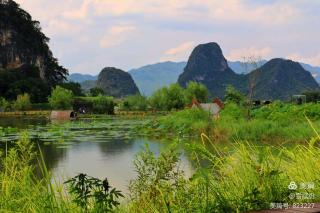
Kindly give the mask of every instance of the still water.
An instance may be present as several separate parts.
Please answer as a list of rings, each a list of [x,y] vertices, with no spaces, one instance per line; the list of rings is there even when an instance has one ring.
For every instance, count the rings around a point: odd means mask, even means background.
[[[1,141],[16,141],[22,131],[27,131],[30,136],[35,143],[39,142],[47,167],[52,173],[56,181],[61,182],[80,173],[84,173],[88,175],[102,179],[108,177],[111,185],[124,192],[128,192],[128,187],[129,181],[135,178],[136,174],[133,162],[136,155],[148,145],[151,150],[157,154],[163,149],[169,145],[170,141],[161,141],[147,138],[137,134],[135,127],[143,124],[144,120],[129,120],[104,117],[106,118],[88,119],[83,119],[75,121],[59,122],[60,123],[51,122],[45,119],[6,119],[0,118],[0,127],[12,127],[12,129],[1,136]],[[182,147],[181,150],[181,161],[178,166],[189,176],[192,170],[192,166]]]

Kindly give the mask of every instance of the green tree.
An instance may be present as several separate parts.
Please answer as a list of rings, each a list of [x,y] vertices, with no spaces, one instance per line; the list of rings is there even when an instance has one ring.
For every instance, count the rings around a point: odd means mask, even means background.
[[[225,101],[235,103],[239,105],[240,105],[244,104],[245,100],[245,96],[234,88],[234,87],[229,85],[226,90]]]
[[[84,96],[83,92],[82,91],[81,85],[79,83],[73,82],[69,82],[65,83],[62,83],[58,85],[68,90],[72,91],[75,96]]]
[[[173,109],[180,109],[184,108],[185,104],[184,90],[180,85],[176,83],[177,84],[172,84],[168,87],[164,87],[156,91],[149,99],[150,104],[152,108],[159,110],[167,110],[169,111]]]
[[[8,100],[16,100],[16,97],[20,94],[28,93],[32,102],[34,103],[47,102],[47,98],[50,94],[50,86],[44,81],[40,78],[39,69],[33,66],[29,66],[25,65],[17,69],[10,69],[0,71],[0,96],[4,97]]]
[[[0,23],[1,29],[14,31],[16,33],[12,33],[11,38],[15,46],[16,52],[24,64],[28,65],[35,64],[35,62],[39,56],[43,59],[44,71],[44,76],[48,85],[52,86],[57,84],[63,82],[68,74],[68,70],[63,67],[59,65],[58,60],[54,58],[48,44],[49,40],[42,31],[40,24],[38,21],[32,19],[32,16],[27,12],[21,8],[19,4],[12,0],[8,0],[6,1],[2,1],[0,5]],[[4,62],[4,68],[6,65]]]
[[[206,86],[200,83],[195,82],[192,82],[188,83],[185,93],[186,103],[190,104],[195,97],[199,102],[200,102],[204,103],[208,101],[209,92]]]
[[[90,94],[92,97],[96,97],[100,95],[105,95],[104,90],[102,88],[98,87],[95,87],[90,89]]]
[[[8,111],[10,108],[10,104],[5,98],[1,97],[0,98],[0,111]]]
[[[180,109],[184,108],[185,104],[184,91],[182,87],[178,84],[177,83],[175,84],[171,84],[168,89],[168,97],[167,109],[169,110],[176,109]]]
[[[56,87],[52,92],[51,96],[49,98],[49,102],[52,108],[61,110],[70,109],[72,108],[73,99],[73,95],[72,91],[66,89],[59,86],[56,86]]]
[[[133,95],[126,97],[124,101],[123,100],[122,108],[125,110],[142,111],[143,111],[147,110],[148,106],[148,102],[146,97],[138,94],[134,95]]]
[[[31,103],[29,94],[26,93],[22,95],[18,95],[16,100],[13,105],[13,108],[18,111],[22,111],[31,109]]]
[[[93,111],[94,113],[103,114],[114,114],[114,109],[115,103],[114,105],[113,99],[112,97],[102,96],[104,95],[99,95],[99,96],[93,99]]]
[[[162,87],[164,88],[159,89],[153,93],[151,97],[149,99],[150,106],[154,109],[159,110],[167,110],[168,91],[168,88],[166,87]]]

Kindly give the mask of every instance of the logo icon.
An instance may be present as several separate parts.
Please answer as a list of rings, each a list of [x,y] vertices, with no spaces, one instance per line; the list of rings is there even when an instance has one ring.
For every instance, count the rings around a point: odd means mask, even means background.
[[[293,181],[291,181],[288,187],[289,190],[296,190],[297,188],[297,184]]]

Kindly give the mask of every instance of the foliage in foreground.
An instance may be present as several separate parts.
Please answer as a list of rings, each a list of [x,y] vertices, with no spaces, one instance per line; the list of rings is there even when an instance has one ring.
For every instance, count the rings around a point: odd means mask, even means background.
[[[56,212],[60,213],[71,212],[79,212],[96,213],[109,212],[115,209],[119,205],[118,198],[123,196],[121,192],[111,187],[106,179],[102,181],[96,178],[82,174],[70,179],[66,183],[70,193],[66,193],[65,189],[62,185],[54,184],[52,177],[47,170],[41,152],[39,157],[35,151],[34,146],[30,141],[29,136],[24,132],[19,141],[11,148],[6,147],[5,153],[0,153],[0,212]],[[36,166],[31,166],[36,162]]]
[[[68,212],[72,207],[64,196],[61,188],[54,188],[49,175],[45,168],[42,161],[38,161],[40,173],[37,177],[35,168],[31,166],[31,162],[37,161],[33,146],[29,140],[28,135],[24,134],[16,144],[14,148],[6,149],[5,153],[2,153],[0,163],[0,210],[6,212],[47,212],[48,210],[56,212]]]
[[[64,183],[68,184],[70,194],[73,195],[73,202],[83,210],[86,212],[109,212],[121,204],[116,200],[120,197],[124,197],[123,196],[120,191],[116,190],[115,188],[111,189],[111,187],[108,182],[107,178],[103,181],[97,178],[91,177],[84,174],[80,174],[72,178]]]
[[[118,205],[117,196],[121,196],[119,192],[110,190],[108,183],[82,174],[68,181],[70,194],[66,194],[62,187],[53,184],[52,177],[48,174],[42,160],[38,161],[39,172],[35,174],[36,168],[30,164],[37,159],[32,145],[28,139],[28,135],[23,135],[13,148],[7,149],[0,157],[0,209],[5,212],[98,212],[110,210],[124,212],[243,212],[251,210],[268,209],[272,203],[316,202],[320,201],[318,197],[307,199],[298,199],[297,194],[312,193],[316,195],[320,193],[320,171],[316,169],[320,167],[320,149],[318,145],[320,137],[309,119],[314,136],[307,145],[298,145],[289,148],[281,146],[277,147],[268,146],[264,147],[253,145],[244,141],[234,144],[231,149],[223,149],[216,145],[206,136],[202,134],[202,144],[196,143],[189,143],[185,145],[194,163],[194,173],[189,179],[180,168],[180,154],[177,150],[179,144],[173,143],[170,147],[159,154],[153,153],[147,148],[137,156],[134,162],[135,168],[138,174],[136,179],[130,182],[130,195],[127,202],[122,205],[120,209],[114,208]],[[305,189],[300,187],[300,183],[314,183],[315,189]],[[289,190],[288,186],[291,181],[295,181],[300,188],[294,190]]]
[[[125,210],[131,212],[243,212],[252,210],[269,209],[273,203],[289,203],[287,204],[306,202],[310,203],[320,201],[316,195],[320,193],[320,172],[314,168],[320,167],[320,148],[312,145],[317,139],[320,143],[320,137],[316,138],[307,146],[298,145],[290,149],[283,147],[276,148],[268,147],[258,147],[245,142],[237,143],[232,150],[227,152],[220,149],[203,135],[203,145],[193,144],[186,145],[197,163],[194,175],[188,179],[183,176],[183,171],[179,170],[179,155],[174,147],[164,151],[157,157],[148,149],[138,155],[134,163],[139,177],[130,183],[131,201]],[[313,193],[316,197],[309,199],[299,199],[298,194],[304,194]],[[310,183],[315,185],[314,189],[299,188],[301,183]],[[294,180],[298,185],[297,190],[291,190],[287,187]],[[200,165],[204,160],[206,167]]]

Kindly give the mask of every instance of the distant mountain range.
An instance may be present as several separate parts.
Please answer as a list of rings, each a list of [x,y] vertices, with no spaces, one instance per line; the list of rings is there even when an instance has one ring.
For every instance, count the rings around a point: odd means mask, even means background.
[[[98,76],[99,75],[94,76],[96,75],[85,74],[75,73],[74,74],[70,74],[68,77],[68,80],[71,81],[75,82],[82,83],[86,81],[93,81],[97,80]]]
[[[177,82],[179,76],[183,71],[187,64],[187,62],[172,62],[168,61],[144,66],[139,68],[130,70],[128,71],[131,75],[134,80],[140,91],[144,95],[149,96],[157,89],[171,84]],[[94,75],[74,73],[69,76],[69,80],[72,81],[81,83],[82,87],[87,90],[95,86],[95,82],[91,81],[97,81],[98,75]],[[240,74],[245,74],[255,69],[255,66],[252,65],[244,66],[243,62],[237,61],[228,61],[229,66],[235,73]],[[310,71],[314,78],[320,83],[320,67],[313,66],[304,63],[300,63],[306,71]],[[262,60],[256,63],[261,66],[265,64],[268,60]]]
[[[230,68],[224,56],[220,47],[217,43],[212,42],[210,43],[198,45],[192,52],[183,73],[179,76],[178,81],[179,84],[184,87],[191,81],[199,82],[207,86],[210,92],[212,97],[217,97],[224,98],[227,85],[230,85],[243,93],[255,99],[272,100],[278,99],[281,100],[288,100],[293,95],[309,91],[319,91],[320,87],[310,72],[306,71],[298,62],[279,58],[272,59],[260,67],[246,74],[237,74]]]

